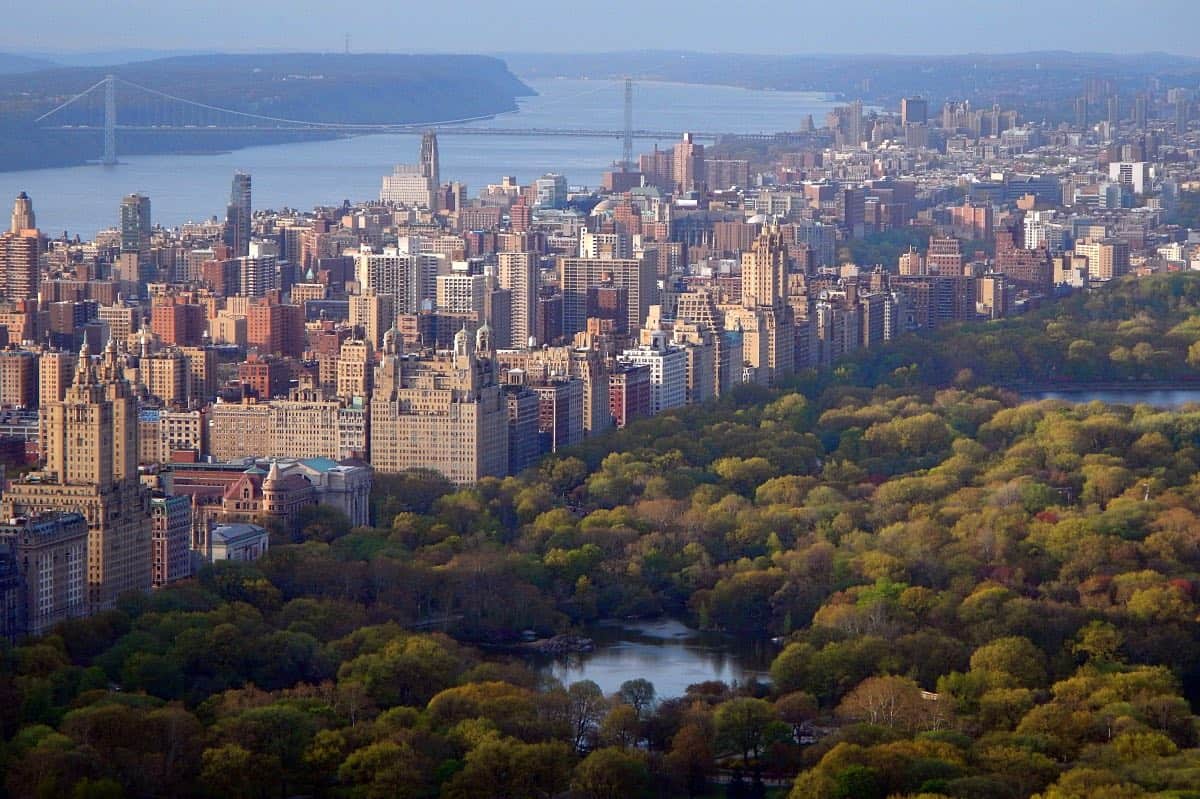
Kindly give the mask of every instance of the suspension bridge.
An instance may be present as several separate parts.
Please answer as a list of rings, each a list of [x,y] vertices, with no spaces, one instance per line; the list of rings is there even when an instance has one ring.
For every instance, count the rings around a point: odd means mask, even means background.
[[[499,136],[531,136],[624,139],[623,155],[627,165],[632,159],[631,140],[636,139],[670,140],[679,137],[680,132],[632,128],[632,98],[630,82],[625,83],[625,129],[605,129],[562,127],[514,127],[475,124],[495,118],[488,116],[415,123],[358,123],[303,120],[232,109],[194,100],[134,83],[113,75],[108,76],[36,118],[35,122],[41,129],[88,133],[103,130],[103,150],[100,163],[113,166],[118,162],[117,133],[124,132],[144,134],[201,133],[276,134],[286,132],[327,134],[339,137],[386,133],[415,133],[432,130],[442,135]],[[711,132],[692,132],[695,139],[713,141],[724,135]],[[119,109],[118,98],[125,98]]]

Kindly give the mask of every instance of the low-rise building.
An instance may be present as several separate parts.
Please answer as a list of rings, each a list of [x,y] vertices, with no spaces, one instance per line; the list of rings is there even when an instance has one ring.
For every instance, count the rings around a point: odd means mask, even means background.
[[[208,533],[208,550],[205,554],[208,560],[215,563],[222,560],[241,561],[255,561],[269,550],[269,535],[266,529],[258,525],[246,523],[233,523],[214,526]]]

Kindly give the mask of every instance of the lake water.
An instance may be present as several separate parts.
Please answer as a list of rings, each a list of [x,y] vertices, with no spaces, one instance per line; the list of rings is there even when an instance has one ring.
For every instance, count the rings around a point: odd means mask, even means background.
[[[9,202],[22,189],[32,197],[39,227],[52,236],[68,230],[89,239],[97,230],[117,224],[120,198],[136,191],[150,196],[154,223],[170,226],[224,214],[234,170],[252,173],[254,208],[300,208],[377,198],[382,177],[398,162],[415,162],[419,152],[419,134],[386,134],[335,140],[254,147],[223,154],[122,156],[122,163],[111,168],[97,165],[0,173],[0,202]],[[810,113],[819,126],[835,102],[823,93],[760,91],[729,87],[649,82],[634,85],[634,128],[670,131],[695,130],[740,133],[797,130]],[[550,137],[444,135],[439,140],[442,179],[465,182],[472,197],[487,183],[498,183],[502,175],[514,175],[523,183],[550,171],[566,175],[571,185],[598,186],[602,175],[621,155],[621,140]],[[538,96],[518,99],[519,111],[475,124],[491,127],[545,127],[618,130],[623,127],[623,82],[568,79],[529,80]],[[651,150],[654,141],[635,140],[635,153]],[[670,147],[675,138],[659,144]]]
[[[1052,399],[1075,403],[1088,403],[1094,401],[1099,401],[1110,404],[1122,404],[1129,405],[1144,404],[1163,409],[1175,409],[1190,403],[1200,403],[1200,389],[1184,389],[1132,388],[1126,389],[1067,391],[1042,391],[1022,393],[1022,399],[1029,401]]]
[[[596,642],[595,651],[588,653],[567,655],[549,662],[545,669],[565,685],[585,679],[595,681],[606,694],[615,692],[625,680],[642,678],[652,682],[660,699],[682,696],[689,685],[712,680],[743,684],[752,680],[767,681],[769,665],[777,649],[767,641],[744,642],[732,637],[698,632],[673,619],[647,622],[632,622],[597,625],[584,632]]]

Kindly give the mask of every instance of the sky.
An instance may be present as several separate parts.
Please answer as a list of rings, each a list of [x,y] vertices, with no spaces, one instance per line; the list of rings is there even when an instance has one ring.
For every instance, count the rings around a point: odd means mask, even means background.
[[[764,53],[865,53],[930,54],[1056,50],[1124,53],[1159,51],[1200,57],[1200,0],[856,0],[847,3],[806,0],[608,0],[353,0],[343,3],[315,0],[45,0],[12,3],[0,28],[0,52],[89,52],[136,48],[218,51],[342,51],[347,32],[355,52],[589,52],[629,49],[682,49],[713,52]]]

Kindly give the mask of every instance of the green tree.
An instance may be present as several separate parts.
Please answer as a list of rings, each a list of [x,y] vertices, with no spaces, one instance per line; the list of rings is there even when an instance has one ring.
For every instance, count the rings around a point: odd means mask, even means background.
[[[716,710],[714,716],[717,743],[722,749],[740,754],[744,765],[748,766],[752,759],[757,759],[771,743],[786,739],[791,731],[779,718],[774,707],[765,700],[746,697],[733,699],[720,705]]]
[[[562,793],[569,786],[571,775],[571,752],[567,745],[557,742],[527,744],[511,739],[489,739],[480,743],[467,754],[463,768],[446,783],[441,794],[446,799],[549,799]]]
[[[576,766],[571,781],[572,791],[586,799],[618,799],[635,798],[646,794],[650,786],[649,771],[643,753],[616,748],[603,748],[593,752]]]

